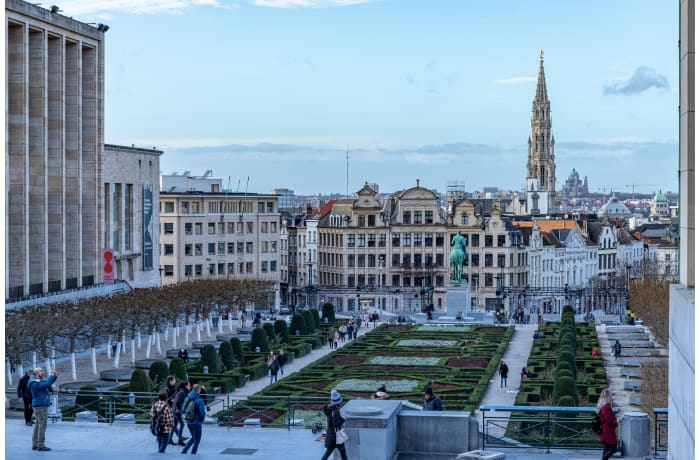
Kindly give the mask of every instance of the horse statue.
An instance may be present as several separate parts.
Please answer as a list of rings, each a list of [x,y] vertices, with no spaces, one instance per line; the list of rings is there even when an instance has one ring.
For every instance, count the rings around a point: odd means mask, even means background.
[[[459,231],[453,238],[451,244],[450,261],[451,273],[451,277],[450,281],[453,283],[462,283],[462,268],[467,257],[466,244],[466,239]]]

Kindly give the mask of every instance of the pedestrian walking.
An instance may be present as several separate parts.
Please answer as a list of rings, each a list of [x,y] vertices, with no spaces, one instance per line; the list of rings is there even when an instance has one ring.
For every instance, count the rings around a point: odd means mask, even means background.
[[[326,450],[321,460],[327,460],[336,448],[340,452],[342,460],[348,460],[344,442],[339,443],[337,433],[342,430],[345,420],[340,413],[342,398],[338,390],[332,389],[330,399],[330,404],[326,405],[323,410],[327,418],[327,428],[324,446]]]
[[[40,451],[50,451],[51,449],[45,445],[45,433],[47,428],[48,414],[48,409],[51,404],[49,389],[57,379],[56,369],[51,368],[49,379],[45,379],[45,371],[41,368],[36,368],[30,377],[28,385],[32,399],[32,406],[35,416],[36,422],[34,426],[32,441],[32,449]]]
[[[619,340],[616,340],[614,345],[613,346],[613,355],[616,360],[620,357],[621,353],[621,348],[622,348],[620,343]]]
[[[499,369],[499,373],[501,380],[500,379],[501,384],[501,388],[507,387],[508,367],[503,359],[501,362]]]
[[[338,347],[338,343],[340,340],[340,335],[339,331],[336,330],[334,334],[334,348],[337,349]]]
[[[168,403],[168,394],[167,390],[161,390],[158,395],[158,399],[153,405],[150,410],[151,426],[155,432],[159,453],[165,453],[170,437],[171,432],[174,426],[174,418],[172,409]]]
[[[353,332],[355,329],[352,320],[351,320],[346,329],[348,337],[348,340],[352,340],[353,338]]]
[[[329,348],[332,349],[333,349],[334,336],[333,330],[329,330],[328,335],[328,340]]]
[[[277,357],[277,361],[280,370],[281,376],[284,376],[284,367],[287,361],[287,358],[283,350],[280,350],[279,354]]]
[[[246,326],[246,314],[245,312],[241,312],[241,328],[245,328]]]
[[[196,455],[202,436],[202,425],[204,421],[206,413],[206,407],[200,395],[206,389],[199,384],[195,384],[190,393],[185,400],[184,407],[184,412],[183,416],[187,424],[191,437],[186,443],[182,451],[185,455],[191,447],[192,449],[191,453]]]
[[[597,413],[601,424],[602,431],[597,440],[603,445],[602,460],[608,460],[617,450],[617,440],[616,430],[618,423],[612,409],[612,395],[609,389],[603,389],[596,406]]]
[[[24,410],[25,426],[33,426],[32,419],[33,412],[32,405],[32,398],[31,393],[28,386],[32,372],[31,370],[27,370],[24,376],[19,380],[17,390],[18,398],[23,401],[24,406]]]
[[[428,411],[442,411],[443,409],[442,402],[440,398],[434,394],[432,387],[428,386],[424,392],[424,397],[423,410]]]
[[[189,439],[184,433],[185,423],[183,419],[182,412],[185,400],[191,389],[191,384],[187,381],[180,382],[180,384],[174,398],[173,409],[173,413],[175,422],[174,427],[170,434],[170,438],[169,443],[173,445],[178,445],[184,446],[186,440]],[[177,444],[173,440],[175,434],[177,434],[178,438]]]
[[[269,371],[270,380],[270,384],[277,381],[277,374],[279,370],[279,365],[275,356],[271,350],[268,356],[267,363]]]

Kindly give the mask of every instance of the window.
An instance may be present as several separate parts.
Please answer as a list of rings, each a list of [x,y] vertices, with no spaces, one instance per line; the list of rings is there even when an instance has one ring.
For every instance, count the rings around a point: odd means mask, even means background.
[[[175,203],[170,201],[166,201],[164,204],[164,213],[169,214],[170,214],[174,213]]]
[[[193,266],[191,265],[185,265],[185,268],[184,273],[185,277],[191,277],[193,273]]]
[[[364,247],[365,245],[365,234],[358,234],[358,247]]]
[[[253,233],[253,222],[246,222],[246,233]]]
[[[239,233],[243,233],[243,222],[237,222],[236,225],[236,232]]]
[[[380,234],[379,237],[379,241],[378,246],[382,248],[386,247],[386,235],[384,234]]]
[[[497,243],[498,247],[504,247],[506,243],[506,239],[505,235],[498,235],[497,238]]]
[[[277,261],[270,261],[270,272],[276,272],[277,270]]]
[[[227,273],[231,275],[234,274],[235,274],[235,264],[233,263],[228,263],[227,266]]]
[[[246,253],[251,254],[253,253],[253,243],[251,242],[246,242]]]
[[[361,254],[357,255],[357,266],[361,268],[361,267],[365,267],[365,256],[364,254]]]
[[[222,263],[218,263],[217,267],[217,271],[218,275],[224,275],[225,265],[222,261]]]
[[[167,234],[173,234],[174,232],[174,228],[173,223],[164,223],[163,228],[164,232],[162,233]]]
[[[355,256],[354,254],[350,254],[348,255],[347,266],[350,268],[354,268],[355,264]]]
[[[442,233],[436,233],[435,236],[435,242],[436,247],[444,247],[444,234]]]
[[[392,254],[392,267],[399,267],[400,265],[400,254]]]
[[[193,233],[193,224],[191,223],[185,223],[184,226],[184,231],[185,235],[192,235]]]
[[[400,280],[400,276],[398,275],[392,275],[392,287],[399,287]]]
[[[208,234],[211,235],[215,234],[216,230],[216,224],[213,222],[209,222],[207,226],[208,230]]]
[[[376,216],[374,215],[369,215],[368,218],[368,226],[371,227],[375,227],[376,225]]]
[[[260,243],[260,252],[263,253],[267,253],[268,251],[268,242],[266,241],[264,241]]]
[[[218,232],[216,233],[223,234],[225,233],[225,224],[224,222],[220,222],[217,224]]]
[[[202,235],[203,230],[203,226],[202,223],[195,223],[195,235]]]
[[[263,202],[259,202],[257,203],[258,207],[258,213],[265,213],[265,203]]]
[[[392,233],[391,238],[392,236],[392,247],[400,247],[400,234],[398,233]]]
[[[367,278],[368,278],[367,283],[368,284],[371,286],[375,286],[376,282],[376,276],[372,274],[369,274]]]
[[[173,248],[173,244],[164,244],[163,248],[163,254],[167,256],[172,256],[174,252]]]
[[[195,267],[195,276],[202,276],[202,272],[203,268],[202,264],[196,264]]]
[[[274,213],[274,202],[267,202],[266,205],[266,209],[267,213]]]
[[[411,277],[409,276],[404,276],[403,279],[403,286],[406,287],[410,287],[411,285]]]
[[[461,215],[461,225],[467,225],[468,221],[468,216],[466,212],[462,212]]]
[[[492,267],[493,265],[493,255],[491,254],[485,254],[484,265],[486,267]]]
[[[267,273],[268,269],[268,262],[266,261],[261,261],[261,272],[263,273]]]
[[[425,224],[432,224],[433,222],[433,211],[425,211]]]
[[[277,222],[271,222],[270,225],[270,233],[277,233]]]
[[[403,224],[410,224],[411,215],[410,211],[404,211],[403,214]]]
[[[267,233],[268,231],[268,223],[266,222],[261,222],[260,227],[261,234],[262,233]]]
[[[167,277],[172,277],[174,274],[174,266],[172,265],[164,265],[164,275]]]
[[[253,262],[246,262],[245,265],[245,272],[249,274],[253,273]]]
[[[272,253],[276,253],[277,251],[277,243],[276,241],[272,241],[271,243],[270,241],[270,252]]]
[[[438,287],[442,287],[444,284],[444,279],[443,275],[436,275],[436,286]]]
[[[347,247],[354,247],[355,245],[355,234],[348,234],[347,237]]]
[[[497,263],[499,267],[505,267],[505,254],[498,254],[498,261]]]
[[[421,247],[422,245],[423,234],[421,233],[415,233],[414,236],[414,241],[413,243],[414,247]]]
[[[353,275],[348,275],[347,278],[347,286],[350,287],[354,287],[355,285],[355,276]]]
[[[415,267],[420,267],[422,264],[422,254],[418,253],[419,254],[414,254],[413,259],[414,268]]]
[[[475,274],[471,275],[471,286],[472,288],[476,288],[479,287],[479,275]]]
[[[369,254],[367,257],[367,266],[371,268],[375,267],[376,265],[376,256],[373,254]]]
[[[406,247],[410,247],[411,245],[411,234],[409,233],[404,233],[403,236],[403,246]]]
[[[425,247],[432,247],[433,245],[433,234],[431,233],[425,233],[424,243]]]
[[[433,262],[433,255],[431,254],[425,254],[425,265],[428,266],[432,266]]]
[[[216,244],[214,243],[208,243],[208,255],[214,255],[216,250]]]
[[[493,274],[489,273],[486,273],[485,276],[485,286],[488,287],[492,287],[493,285]]]
[[[471,237],[471,246],[474,247],[479,247],[480,244],[479,239],[479,234],[472,234]]]
[[[188,214],[189,212],[189,202],[181,202],[181,213],[184,214]]]
[[[235,243],[231,242],[227,243],[227,254],[235,254]]]
[[[199,202],[192,202],[191,201],[190,206],[191,213],[199,213]]]
[[[411,255],[409,254],[403,254],[402,257],[402,265],[405,267],[410,267],[411,261]]]
[[[203,247],[201,243],[196,243],[194,246],[195,252],[195,256],[202,256],[202,251]]]
[[[217,251],[218,255],[224,255],[225,253],[225,243],[223,242],[219,242],[217,245]]]
[[[358,286],[362,286],[365,285],[365,275],[360,274],[357,278],[358,280]]]
[[[238,254],[242,254],[244,251],[244,243],[242,242],[237,242],[236,245],[236,251]]]
[[[476,267],[480,267],[479,254],[472,254],[471,257],[471,266]]]
[[[493,245],[493,235],[485,235],[485,241],[484,245],[487,247],[492,247]]]
[[[234,232],[234,223],[232,222],[227,222],[226,225],[226,233],[229,234],[233,234]]]
[[[358,226],[361,227],[365,227],[365,217],[364,215],[360,215],[359,217],[358,215]]]
[[[444,254],[440,253],[439,253],[435,255],[435,265],[438,267],[442,267],[444,263]]]
[[[208,267],[208,273],[211,277],[212,276],[216,274],[216,265],[214,264],[209,264]]]
[[[414,216],[413,223],[416,224],[421,224],[422,222],[422,211],[414,211]]]
[[[370,247],[376,247],[376,235],[374,234],[370,234],[368,235],[367,236],[368,240],[367,241],[367,246]]]
[[[192,256],[193,254],[193,245],[191,244],[185,244],[184,248],[184,252],[185,256]]]

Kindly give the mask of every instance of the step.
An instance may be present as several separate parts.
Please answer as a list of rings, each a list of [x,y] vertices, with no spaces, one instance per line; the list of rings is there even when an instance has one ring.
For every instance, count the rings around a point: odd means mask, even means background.
[[[623,388],[626,390],[630,391],[634,391],[638,392],[641,391],[641,382],[633,381],[629,381],[629,380],[624,382]]]
[[[620,356],[623,357],[648,357],[661,356],[660,349],[653,349],[631,348],[622,348]]]
[[[606,333],[610,334],[611,333],[621,333],[638,332],[642,332],[646,333],[645,328],[638,326],[634,326],[628,325],[630,326],[619,325],[621,326],[607,326],[605,329]]]
[[[642,401],[641,396],[640,394],[631,394],[629,397],[629,404],[635,406],[640,406],[642,405]]]

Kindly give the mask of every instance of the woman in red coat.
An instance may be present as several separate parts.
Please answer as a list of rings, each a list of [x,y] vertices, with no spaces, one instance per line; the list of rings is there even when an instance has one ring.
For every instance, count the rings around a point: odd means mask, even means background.
[[[617,450],[617,439],[616,430],[618,423],[612,409],[612,396],[609,389],[603,389],[596,406],[598,415],[602,426],[602,432],[597,439],[604,445],[602,460],[608,460]]]

